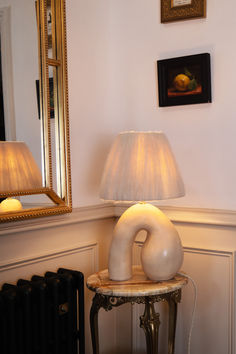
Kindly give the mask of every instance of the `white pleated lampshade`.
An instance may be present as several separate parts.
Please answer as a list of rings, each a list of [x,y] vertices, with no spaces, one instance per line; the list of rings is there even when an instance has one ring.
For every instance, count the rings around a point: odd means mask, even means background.
[[[183,182],[181,177],[170,146],[166,137],[162,132],[139,132],[132,131],[121,133],[117,136],[112,146],[106,162],[102,179],[100,191],[100,197],[105,200],[122,201],[149,201],[180,197],[185,194]]]
[[[42,178],[41,173],[34,159],[32,154],[27,146],[24,142],[19,142],[1,141],[0,144],[0,193],[29,190],[34,189],[42,188]]]

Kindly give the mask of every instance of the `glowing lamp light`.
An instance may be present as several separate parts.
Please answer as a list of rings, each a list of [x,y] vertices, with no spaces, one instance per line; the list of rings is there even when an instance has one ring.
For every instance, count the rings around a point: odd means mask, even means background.
[[[8,197],[9,198],[4,199],[0,204],[0,212],[3,213],[9,212],[12,211],[19,211],[23,209],[21,202],[18,200],[17,199]]]

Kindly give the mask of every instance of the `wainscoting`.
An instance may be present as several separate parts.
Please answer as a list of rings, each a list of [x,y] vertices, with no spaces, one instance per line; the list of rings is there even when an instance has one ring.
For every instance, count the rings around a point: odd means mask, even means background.
[[[197,304],[191,341],[191,354],[207,353],[222,354],[235,354],[235,309],[234,305],[235,297],[235,282],[234,278],[235,270],[235,252],[229,251],[221,251],[184,247],[184,262],[181,270],[188,274],[195,281],[197,288]],[[178,308],[178,316],[176,336],[176,354],[180,354],[187,353],[189,331],[191,324],[194,301],[194,289],[190,280],[188,284],[182,291],[182,301]],[[136,304],[133,308],[133,354],[145,354],[145,339],[143,331],[137,325],[139,322],[139,317],[143,312],[143,307]],[[162,303],[156,305],[156,310],[161,313],[160,342],[160,352],[167,353],[167,326],[166,319],[167,305]],[[142,246],[142,242],[136,242],[134,253],[136,263],[139,263],[140,250]]]
[[[194,279],[198,288],[197,308],[192,337],[191,354],[236,354],[235,341],[235,278],[236,222],[236,213],[232,211],[211,210],[167,207],[161,207],[174,223],[180,235],[184,248],[185,255],[182,269]],[[77,209],[70,215],[31,220],[18,223],[2,224],[0,228],[0,283],[9,282],[13,283],[21,277],[26,279],[35,274],[42,274],[49,269],[53,271],[60,267],[72,268],[82,271],[86,279],[89,274],[107,267],[107,258],[112,232],[116,219],[127,206],[123,205],[114,206],[109,203]],[[100,354],[145,354],[145,339],[142,331],[139,327],[139,316],[143,311],[141,306],[127,306],[108,312],[101,310],[99,314],[100,346]],[[176,354],[186,354],[188,331],[190,326],[193,303],[193,289],[190,283],[183,289],[182,301],[179,307],[176,341]],[[85,296],[86,302],[86,354],[92,354],[89,327],[89,313],[93,292],[86,290]],[[166,307],[162,304],[160,308],[161,318],[160,353],[164,354],[167,324],[166,319]],[[139,235],[136,240],[134,250],[134,263],[139,263],[139,254],[144,235]]]
[[[235,261],[236,239],[236,211],[167,207],[160,207],[171,220],[179,232],[184,249],[184,262],[181,269],[194,279],[198,290],[197,304],[191,343],[191,354],[236,354],[235,340],[236,336],[235,287]],[[194,293],[192,284],[190,282],[182,291],[182,300],[179,306],[176,336],[176,354],[186,354],[193,306]],[[143,305],[134,305],[131,309],[126,308],[126,313],[131,312],[131,321],[127,321],[131,328],[128,332],[132,332],[132,354],[146,354],[144,332],[139,327],[139,317],[143,312]],[[167,307],[164,303],[156,305],[156,309],[160,312],[161,319],[160,336],[160,353],[166,353],[167,333],[167,324],[166,317]],[[142,231],[136,239],[133,255],[134,264],[140,264],[140,250],[146,234]],[[123,212],[124,205],[116,206],[117,216]],[[117,322],[117,327],[123,329]]]
[[[37,272],[41,272],[41,268],[40,265],[43,264],[43,268],[47,267],[49,269],[55,270],[55,264],[63,264],[63,267],[68,267],[73,269],[78,270],[78,260],[82,268],[91,274],[90,271],[95,272],[98,268],[98,247],[97,243],[88,243],[86,244],[79,244],[71,248],[60,250],[54,252],[46,253],[46,252],[36,255],[33,257],[21,259],[15,259],[9,260],[9,262],[4,264],[0,264],[1,282],[10,281],[14,281],[16,271],[24,277],[34,275],[34,271]],[[87,264],[89,259],[89,270]]]
[[[20,223],[18,227],[15,223],[1,225],[0,238],[1,245],[0,250],[0,285],[6,282],[14,284],[19,278],[28,279],[34,274],[43,275],[47,270],[55,271],[60,267],[78,270],[84,273],[85,281],[89,275],[99,270],[106,267],[109,243],[109,239],[114,223],[114,218],[109,217],[104,219],[104,207],[100,208],[97,214],[92,211],[97,208],[91,208],[90,212],[85,208],[79,212],[77,211],[68,217],[66,216],[41,219]],[[99,318],[100,328],[101,352],[111,354],[115,353],[116,344],[116,313],[105,313],[102,310]],[[85,287],[85,314],[86,354],[92,353],[89,324],[89,313],[93,295],[94,294]]]
[[[0,266],[0,275],[1,283],[7,282],[13,284],[16,280],[16,274],[21,278],[26,279],[30,279],[32,275],[43,275],[46,270],[55,271],[60,267],[81,271],[85,274],[85,279],[91,274],[95,272],[98,268],[98,245],[95,243],[88,243],[84,245],[78,245],[72,248],[61,250],[56,252],[40,254],[32,258],[27,258],[19,260],[12,260],[7,264]],[[88,314],[91,302],[91,295],[85,290],[86,294],[85,299],[86,314]],[[86,349],[90,348],[88,354],[91,350],[90,345],[90,339],[88,335],[86,337]],[[89,331],[88,315],[86,315],[86,324],[85,331],[89,335]]]

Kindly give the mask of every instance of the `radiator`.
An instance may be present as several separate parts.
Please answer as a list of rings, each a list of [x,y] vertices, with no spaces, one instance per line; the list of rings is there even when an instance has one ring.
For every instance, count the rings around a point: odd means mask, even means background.
[[[44,277],[34,275],[29,282],[29,280],[18,279],[17,285],[8,284],[4,284],[0,292],[0,354],[85,354],[84,321],[84,277],[81,272],[59,268],[57,273],[50,272],[46,272]]]

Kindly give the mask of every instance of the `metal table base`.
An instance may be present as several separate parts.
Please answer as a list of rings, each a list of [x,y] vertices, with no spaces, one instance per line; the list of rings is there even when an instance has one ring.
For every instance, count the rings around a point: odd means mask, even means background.
[[[140,326],[145,332],[147,350],[147,354],[158,354],[158,338],[160,322],[160,314],[155,312],[154,303],[162,301],[166,301],[168,303],[169,311],[168,341],[168,354],[174,354],[175,344],[176,321],[177,317],[177,305],[181,299],[181,289],[180,289],[163,294],[148,296],[135,296],[131,297],[119,296],[119,297],[100,294],[96,293],[93,300],[90,312],[90,325],[92,342],[93,354],[99,354],[99,344],[98,321],[98,313],[101,307],[107,311],[112,310],[113,307],[117,307],[125,303],[138,304],[145,304],[144,314],[140,318]]]

